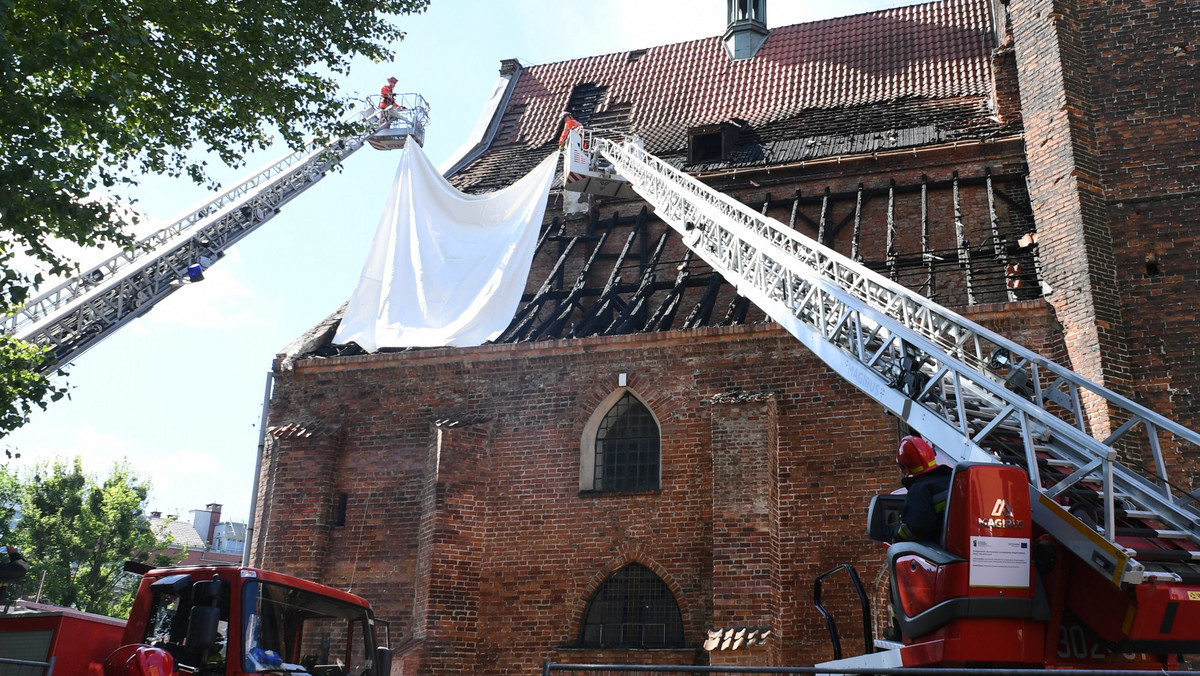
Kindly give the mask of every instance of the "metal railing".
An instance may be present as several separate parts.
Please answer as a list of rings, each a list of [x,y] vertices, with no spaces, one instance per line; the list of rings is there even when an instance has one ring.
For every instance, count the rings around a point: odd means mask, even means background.
[[[1032,487],[1051,498],[1087,479],[1102,481],[1103,535],[1112,546],[1098,557],[1089,551],[1082,558],[1113,581],[1138,583],[1148,579],[1142,566],[1126,557],[1115,543],[1115,500],[1130,501],[1200,545],[1200,512],[1195,511],[1190,494],[1178,499],[1170,491],[1160,437],[1167,435],[1183,454],[1200,450],[1200,435],[1118,394],[1040,356],[710,188],[645,151],[637,142],[593,137],[587,140],[655,208],[657,215],[681,233],[692,250],[841,375],[920,432],[958,462],[997,462],[995,456],[980,444],[997,432],[1019,438]],[[1117,463],[1115,444],[1140,428],[1146,435],[1137,441],[1150,449],[1157,470],[1152,481]],[[1086,430],[1083,402],[1098,400],[1127,421],[1103,441],[1095,439]],[[1055,485],[1044,486],[1037,466],[1047,453],[1073,469]],[[1083,524],[1065,522],[1042,525],[1068,543]]]
[[[282,206],[322,178],[336,164],[361,148],[379,126],[377,111],[369,105],[344,118],[346,122],[358,117],[364,122],[363,131],[356,136],[294,152],[269,165],[170,224],[96,266],[39,295],[4,321],[3,330],[24,340],[53,348],[55,362],[45,365],[45,370],[60,368],[182,286],[190,267],[201,263],[205,267],[224,255],[224,251],[275,215]]]
[[[813,599],[815,607],[825,620],[831,638],[835,660],[841,659],[843,654],[841,641],[835,618],[823,605],[823,583],[826,579],[843,570],[847,573],[860,605],[864,646],[867,653],[874,653],[874,646],[871,625],[871,605],[857,572],[852,564],[841,564],[840,565],[818,576],[814,581]]]
[[[43,676],[53,676],[56,658],[52,656],[46,661],[41,661],[25,660],[0,657],[0,675],[7,676],[26,676],[39,670]],[[23,669],[20,667],[29,667],[29,669]]]
[[[669,674],[741,674],[750,675],[783,674],[850,674],[892,676],[1046,676],[1048,670],[1024,668],[932,668],[916,667],[890,668],[874,667],[868,668],[826,667],[710,666],[615,664],[577,664],[544,662],[542,672],[543,676],[564,672],[576,676],[665,676]],[[1145,676],[1155,670],[1070,669],[1053,669],[1054,676]],[[1171,671],[1170,674],[1191,675],[1200,674],[1200,671]]]

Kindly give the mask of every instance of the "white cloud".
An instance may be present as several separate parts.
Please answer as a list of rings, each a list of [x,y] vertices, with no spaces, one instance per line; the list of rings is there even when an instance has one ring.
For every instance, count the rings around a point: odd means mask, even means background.
[[[126,461],[133,447],[125,437],[103,432],[92,426],[82,426],[71,430],[65,438],[41,439],[28,444],[21,444],[15,450],[21,454],[21,465],[31,467],[37,464],[53,462],[57,459],[70,463],[76,455],[82,459],[85,471],[94,474],[107,475],[114,463]]]
[[[223,520],[245,520],[248,516],[249,492],[253,470],[253,457],[240,457],[237,467],[231,467],[229,457],[187,448],[181,448],[155,455],[154,463],[159,467],[171,470],[156,472],[152,478],[152,491],[149,501],[149,509],[179,516],[185,520],[190,519],[190,511],[204,509],[210,502],[223,505]]]

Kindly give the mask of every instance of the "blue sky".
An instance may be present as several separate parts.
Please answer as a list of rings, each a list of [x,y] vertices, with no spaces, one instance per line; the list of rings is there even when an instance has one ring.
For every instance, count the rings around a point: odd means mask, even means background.
[[[222,504],[225,519],[247,520],[266,378],[275,354],[338,307],[352,293],[393,180],[398,155],[367,148],[350,157],[341,172],[332,174],[284,207],[280,214],[237,245],[205,274],[205,282],[184,288],[79,358],[69,372],[70,397],[34,414],[31,423],[0,441],[4,448],[21,453],[21,467],[43,460],[81,456],[87,470],[104,475],[116,461],[126,461],[153,485],[148,509],[183,516],[212,502]],[[432,105],[425,151],[436,166],[467,141],[496,78],[501,59],[516,58],[528,66],[713,36],[725,30],[725,0],[601,0],[597,2],[549,4],[532,0],[433,0],[427,13],[396,19],[409,37],[397,46],[394,63],[357,62],[343,87],[347,94],[372,95],[390,74],[400,79],[396,90],[421,92]],[[146,177],[138,194],[140,211],[165,223],[204,198],[206,192],[184,179]],[[771,27],[915,3],[878,0],[853,0],[836,3],[767,0],[767,19]],[[226,184],[284,153],[281,149],[256,154],[240,169],[221,168],[215,175]]]

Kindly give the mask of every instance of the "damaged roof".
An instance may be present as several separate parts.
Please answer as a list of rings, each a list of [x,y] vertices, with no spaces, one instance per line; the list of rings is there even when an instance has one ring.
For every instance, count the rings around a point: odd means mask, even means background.
[[[941,143],[1009,137],[1020,131],[1018,123],[1000,124],[992,109],[994,36],[988,0],[944,0],[774,29],[753,58],[731,61],[720,36],[518,69],[492,125],[496,132],[486,147],[449,178],[458,189],[479,194],[505,187],[526,174],[556,147],[565,109],[589,129],[636,135],[659,158],[692,173],[747,167],[772,167],[805,160],[920,147]],[[677,234],[651,214],[599,214],[594,208],[587,219],[559,214],[544,226],[525,294],[513,322],[494,342],[503,343],[686,329],[767,321],[765,316],[686,249]],[[716,161],[688,164],[689,130],[708,125],[733,125],[737,134],[732,150]],[[341,315],[341,309],[290,347],[285,364],[298,357],[362,354],[357,345],[329,345]]]
[[[569,111],[588,128],[636,135],[646,143],[647,150],[679,166],[685,166],[689,128],[730,122],[739,128],[736,153],[719,163],[686,167],[689,171],[783,163],[826,156],[918,146],[967,138],[985,138],[1012,132],[995,123],[991,109],[993,29],[987,0],[946,0],[773,29],[754,58],[731,61],[719,36],[692,41],[523,68],[517,76],[495,136],[487,150],[450,179],[467,192],[491,191],[526,173],[558,141],[561,111]]]

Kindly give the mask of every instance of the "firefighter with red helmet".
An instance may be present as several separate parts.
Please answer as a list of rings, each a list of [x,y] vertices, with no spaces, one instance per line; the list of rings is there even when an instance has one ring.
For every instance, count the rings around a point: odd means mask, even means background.
[[[394,77],[389,77],[386,84],[382,86],[380,96],[380,109],[385,110],[389,108],[397,106],[394,93],[394,88],[398,80]]]
[[[906,436],[901,440],[897,453],[897,462],[905,476],[902,481],[907,493],[899,521],[893,529],[892,541],[922,541],[938,544],[941,540],[946,505],[949,495],[952,469],[937,462],[935,449],[926,440],[918,436]]]

